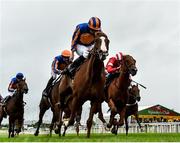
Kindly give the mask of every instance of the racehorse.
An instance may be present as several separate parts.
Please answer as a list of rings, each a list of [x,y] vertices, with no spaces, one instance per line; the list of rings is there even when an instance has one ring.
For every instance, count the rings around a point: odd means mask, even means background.
[[[15,126],[15,122],[17,119],[19,123],[22,123],[24,119],[23,120],[24,112],[24,106],[23,97],[24,93],[27,94],[28,92],[28,87],[26,82],[25,79],[21,80],[20,80],[18,84],[17,82],[17,89],[13,96],[10,98],[5,107],[2,107],[1,105],[0,116],[0,125],[3,118],[5,113],[6,114],[9,115],[9,132],[8,130],[9,134],[8,137],[11,138],[9,137],[14,137],[14,130]],[[20,131],[21,125],[18,130]]]
[[[104,124],[106,124],[106,120],[105,122],[102,112],[102,108],[101,105],[105,98],[104,93],[105,76],[104,65],[103,61],[107,55],[108,54],[109,44],[109,40],[107,36],[103,33],[98,31],[95,35],[95,42],[94,46],[90,52],[89,56],[85,62],[84,62],[76,73],[74,77],[73,90],[73,96],[71,104],[71,112],[70,119],[67,126],[75,124],[74,123],[74,119],[76,115],[76,113],[88,99],[89,100],[91,105],[90,110],[89,117],[87,121],[87,136],[89,139],[90,135],[90,131],[92,124],[93,117],[95,113],[99,113],[99,117]]]
[[[111,113],[109,122],[107,126],[109,128],[111,128],[112,125],[114,120],[114,116],[118,113],[120,115],[120,119],[118,123],[118,127],[123,125],[126,111],[126,105],[128,102],[129,95],[128,94],[128,88],[130,85],[131,80],[130,79],[130,75],[134,76],[137,72],[136,63],[135,59],[132,56],[128,55],[123,55],[122,57],[122,61],[121,66],[119,70],[119,76],[113,79],[113,80],[108,87],[106,95],[107,95],[108,102],[109,106],[111,103],[110,110],[111,108]]]
[[[71,87],[71,80],[68,76],[64,75],[59,78],[59,79],[52,88],[50,93],[49,91],[49,93],[48,97],[42,96],[39,106],[40,110],[38,124],[37,128],[34,134],[36,136],[38,136],[39,132],[39,129],[42,122],[43,117],[46,111],[47,111],[50,107],[53,114],[53,116],[50,127],[50,136],[51,136],[54,126],[55,126],[59,127],[55,129],[55,133],[58,133],[60,137],[61,133],[61,128],[62,124],[61,119],[60,121],[63,111],[64,110],[62,110],[64,102],[63,102],[65,97],[72,93]]]
[[[141,127],[141,126],[138,116],[138,103],[140,100],[141,99],[140,95],[140,91],[138,87],[138,83],[137,85],[132,85],[130,89],[129,90],[129,100],[127,105],[126,103],[126,111],[125,118],[126,132],[126,136],[128,133],[128,129],[129,129],[128,125],[128,121],[127,120],[129,116],[134,115],[137,122],[141,130],[142,130]]]
[[[131,85],[129,89],[128,88],[129,98],[128,103],[126,105],[125,121],[126,133],[126,135],[128,135],[128,131],[129,127],[128,124],[128,120],[127,120],[129,116],[134,115],[137,122],[141,130],[142,130],[141,127],[141,125],[139,121],[138,114],[138,102],[139,102],[141,98],[140,95],[140,91],[138,87],[138,84],[134,85]],[[113,131],[111,132],[117,135],[117,128],[115,124],[114,126],[111,131]]]

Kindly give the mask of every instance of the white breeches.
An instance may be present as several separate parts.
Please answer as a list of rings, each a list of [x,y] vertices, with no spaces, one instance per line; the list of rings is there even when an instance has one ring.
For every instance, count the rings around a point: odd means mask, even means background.
[[[77,48],[76,53],[80,56],[84,56],[82,57],[87,58],[89,54],[89,51],[95,46],[93,45],[89,46],[85,46],[83,45],[77,44]]]
[[[10,92],[12,91],[8,91],[8,95],[11,96],[16,92],[14,91]]]

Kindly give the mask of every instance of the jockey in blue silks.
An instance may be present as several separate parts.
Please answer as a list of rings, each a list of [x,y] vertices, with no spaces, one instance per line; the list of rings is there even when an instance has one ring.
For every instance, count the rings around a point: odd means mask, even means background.
[[[72,57],[71,57],[73,61],[74,57],[74,52],[76,52],[79,56],[70,66],[63,71],[63,73],[67,73],[71,76],[69,77],[73,77],[77,68],[81,65],[88,56],[89,55],[89,51],[93,48],[95,40],[95,33],[99,31],[101,31],[101,21],[100,19],[96,17],[91,17],[93,18],[90,18],[88,23],[82,23],[76,26],[76,28],[73,34],[71,45]]]

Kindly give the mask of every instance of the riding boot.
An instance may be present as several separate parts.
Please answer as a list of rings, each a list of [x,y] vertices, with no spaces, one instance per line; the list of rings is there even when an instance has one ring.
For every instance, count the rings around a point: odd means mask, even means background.
[[[48,82],[46,87],[43,91],[42,95],[47,97],[48,96],[48,92],[51,87],[52,84],[54,80],[53,77],[51,77]]]
[[[106,77],[105,88],[104,86],[105,91],[106,91],[109,85],[112,78],[112,75],[114,74],[110,74]]]
[[[105,91],[106,91],[108,87],[114,78],[118,77],[120,73],[111,73],[113,74],[109,74],[106,79],[105,87]]]
[[[69,74],[70,77],[73,78],[77,69],[78,69],[80,65],[84,62],[85,58],[82,56],[79,57],[67,68],[61,73],[64,74]]]

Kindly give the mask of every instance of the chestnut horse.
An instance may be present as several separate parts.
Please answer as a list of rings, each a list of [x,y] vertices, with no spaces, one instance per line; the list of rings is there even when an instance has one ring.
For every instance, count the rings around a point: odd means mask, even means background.
[[[128,103],[126,105],[125,121],[126,132],[126,136],[128,134],[128,130],[129,128],[128,124],[128,120],[127,120],[129,116],[134,115],[137,122],[141,130],[141,127],[138,116],[138,102],[139,102],[141,98],[140,95],[140,91],[138,87],[138,84],[134,85],[131,85],[129,89],[128,88],[129,98]],[[112,133],[117,135],[117,128],[115,124],[111,131]]]
[[[28,87],[26,82],[24,78],[22,81],[21,79],[17,85],[17,89],[13,96],[11,97],[4,108],[6,109],[3,109],[2,105],[0,108],[0,125],[3,118],[5,113],[6,114],[9,115],[9,133],[8,137],[11,138],[9,137],[14,137],[15,120],[16,122],[18,119],[19,124],[23,123],[24,117],[24,106],[23,97],[24,93],[27,94],[28,92]],[[21,125],[20,128],[18,129],[20,132]]]
[[[99,113],[99,117],[104,124],[106,124],[106,120],[105,122],[102,112],[102,108],[101,105],[105,98],[104,93],[105,76],[104,65],[103,61],[108,53],[109,45],[109,40],[107,36],[103,33],[98,31],[95,35],[95,42],[94,47],[90,52],[88,59],[84,62],[76,73],[74,77],[73,90],[73,96],[71,104],[71,114],[70,119],[67,126],[75,124],[74,123],[74,119],[76,115],[76,113],[82,106],[86,101],[90,100],[91,107],[90,110],[89,117],[87,121],[87,137],[90,137],[90,131],[92,124],[93,117],[95,113]]]
[[[134,76],[137,72],[136,63],[135,59],[132,56],[128,55],[123,55],[122,57],[122,61],[121,66],[119,70],[119,76],[113,79],[113,80],[110,84],[107,90],[108,99],[108,103],[110,107],[111,111],[110,119],[108,124],[107,126],[109,129],[112,125],[114,120],[114,116],[118,113],[120,115],[120,119],[118,123],[118,126],[122,126],[124,124],[124,120],[126,111],[126,105],[128,102],[129,95],[128,94],[128,88],[130,85],[131,80],[130,79],[130,75]]]

